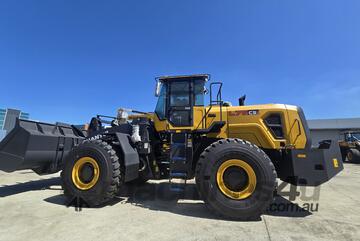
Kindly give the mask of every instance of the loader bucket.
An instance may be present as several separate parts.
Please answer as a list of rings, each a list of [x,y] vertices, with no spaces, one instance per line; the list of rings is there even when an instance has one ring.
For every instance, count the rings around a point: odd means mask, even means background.
[[[75,146],[82,142],[84,136],[82,132],[76,128],[76,127],[64,124],[49,124],[26,120],[17,119],[15,126],[4,139],[0,143],[0,170],[7,172],[12,172],[17,170],[30,169],[34,170],[37,174],[47,174],[54,173],[60,170],[63,162],[69,151]]]

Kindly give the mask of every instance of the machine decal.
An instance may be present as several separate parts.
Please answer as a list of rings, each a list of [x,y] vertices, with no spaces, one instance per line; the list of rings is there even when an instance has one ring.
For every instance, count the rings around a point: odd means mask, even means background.
[[[260,110],[238,110],[236,111],[230,111],[229,114],[231,116],[235,116],[250,115],[258,115],[259,111]]]

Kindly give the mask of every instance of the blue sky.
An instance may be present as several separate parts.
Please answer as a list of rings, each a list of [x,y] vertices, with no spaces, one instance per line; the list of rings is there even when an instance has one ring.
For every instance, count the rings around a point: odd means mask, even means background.
[[[118,107],[126,107],[152,112],[156,102],[154,95],[154,77],[161,75],[202,73],[210,73],[213,80],[224,81],[224,99],[234,102],[243,94],[247,94],[247,104],[274,103],[284,103],[302,106],[308,118],[360,117],[360,1],[341,0],[255,1],[248,0],[220,1],[173,0],[129,1],[25,1],[3,0],[0,4],[0,107],[18,108],[30,113],[33,119],[52,122],[57,121],[82,124],[98,113],[113,115]]]

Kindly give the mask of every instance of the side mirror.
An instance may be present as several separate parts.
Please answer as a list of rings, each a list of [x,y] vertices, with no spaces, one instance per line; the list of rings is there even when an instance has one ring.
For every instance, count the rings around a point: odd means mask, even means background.
[[[162,85],[161,81],[157,80],[156,85],[155,92],[155,96],[158,97],[160,96],[161,86]]]

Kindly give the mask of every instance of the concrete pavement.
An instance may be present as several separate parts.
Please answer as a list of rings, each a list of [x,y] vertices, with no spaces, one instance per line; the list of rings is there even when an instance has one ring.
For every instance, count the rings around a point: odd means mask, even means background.
[[[67,207],[61,188],[59,174],[41,177],[30,171],[20,171],[13,173],[0,172],[0,240],[6,241],[15,240],[139,240],[316,240],[360,240],[360,207],[358,203],[360,199],[360,165],[352,164],[345,164],[345,170],[331,181],[321,186],[319,190],[308,188],[304,190],[299,189],[295,190],[299,194],[293,201],[288,200],[294,198],[288,193],[289,185],[282,189],[283,197],[277,196],[273,204],[260,220],[245,222],[223,220],[213,216],[206,208],[201,200],[197,196],[194,184],[189,184],[184,195],[179,195],[169,192],[167,181],[151,182],[142,187],[126,186],[113,202],[101,208],[84,208],[79,212],[73,207]]]

